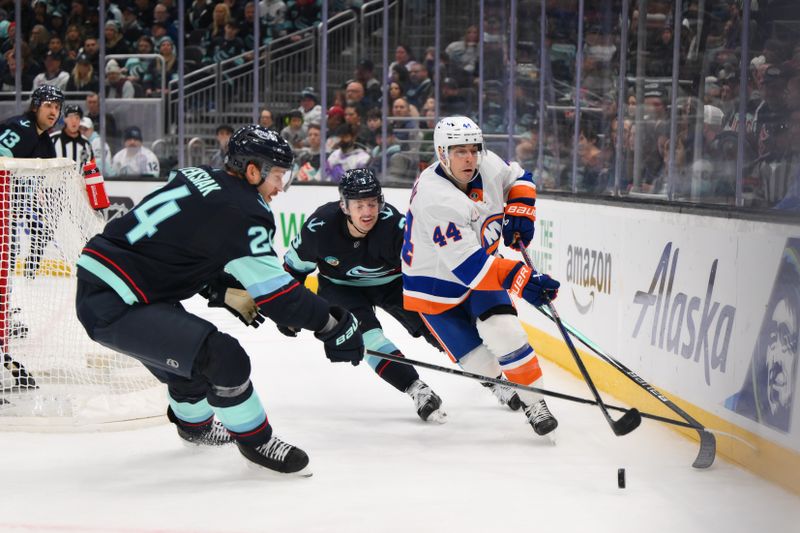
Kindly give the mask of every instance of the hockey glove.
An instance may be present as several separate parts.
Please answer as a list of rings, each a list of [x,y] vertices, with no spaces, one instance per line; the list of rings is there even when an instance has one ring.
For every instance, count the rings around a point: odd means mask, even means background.
[[[314,334],[317,338],[323,342],[327,358],[332,362],[349,362],[356,367],[362,360],[364,353],[364,345],[361,333],[358,329],[358,322],[352,314],[342,307],[332,306],[330,310],[331,320],[333,324]]]
[[[520,262],[517,266],[512,269],[503,282],[503,287],[509,291],[512,295],[522,298],[537,307],[544,305],[553,300],[557,297],[558,290],[560,283],[549,276],[545,274],[540,274]]]
[[[279,324],[276,324],[278,331],[282,334],[288,337],[297,337],[299,330],[292,327]]]
[[[243,323],[248,326],[258,328],[265,320],[252,298],[246,290],[234,288],[229,288],[218,279],[210,281],[200,294],[208,299],[208,307],[222,307],[226,309]]]
[[[520,249],[517,243],[519,240],[527,247],[533,239],[534,234],[535,208],[535,199],[532,198],[520,197],[509,202],[506,206],[502,232],[504,244],[516,250]]]

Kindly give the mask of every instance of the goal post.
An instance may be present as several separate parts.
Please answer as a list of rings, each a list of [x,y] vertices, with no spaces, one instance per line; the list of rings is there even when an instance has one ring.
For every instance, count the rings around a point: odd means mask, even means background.
[[[47,429],[127,427],[162,420],[166,405],[165,388],[136,360],[92,342],[77,319],[75,310],[76,262],[86,242],[104,228],[104,216],[90,206],[81,169],[70,159],[14,159],[0,157],[0,351],[3,359],[0,368],[0,429]]]

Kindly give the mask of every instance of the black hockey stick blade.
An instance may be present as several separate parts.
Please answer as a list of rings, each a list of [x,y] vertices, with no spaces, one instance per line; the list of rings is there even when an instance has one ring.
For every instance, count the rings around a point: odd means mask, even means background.
[[[716,452],[716,437],[711,433],[704,430],[698,430],[700,441],[700,447],[698,455],[692,465],[694,468],[701,469],[709,468],[714,463]]]
[[[641,424],[642,418],[640,412],[634,407],[629,410],[618,420],[612,423],[612,428],[615,435],[620,436],[626,435],[636,429]]]

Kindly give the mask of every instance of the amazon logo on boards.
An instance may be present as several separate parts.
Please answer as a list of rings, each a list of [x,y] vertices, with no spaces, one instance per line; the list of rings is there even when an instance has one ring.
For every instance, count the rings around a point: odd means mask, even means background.
[[[577,245],[569,245],[567,250],[566,280],[572,284],[571,294],[577,309],[581,314],[587,314],[592,310],[596,296],[601,293],[606,294],[611,294],[612,284],[612,254],[606,251]]]

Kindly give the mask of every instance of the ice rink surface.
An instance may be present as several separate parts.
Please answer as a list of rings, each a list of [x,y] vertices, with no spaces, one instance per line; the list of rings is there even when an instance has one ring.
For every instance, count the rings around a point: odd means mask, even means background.
[[[446,425],[428,425],[417,418],[410,398],[383,383],[367,365],[331,364],[325,359],[321,344],[307,331],[295,340],[281,336],[270,322],[256,330],[245,327],[221,310],[207,310],[193,301],[189,305],[241,340],[253,360],[253,380],[277,435],[309,452],[313,478],[284,477],[248,468],[235,447],[219,449],[186,449],[169,423],[133,430],[87,433],[0,433],[1,474],[0,531],[60,532],[431,532],[671,532],[735,533],[796,531],[800,520],[800,498],[718,457],[712,469],[702,472],[691,468],[698,445],[657,422],[647,420],[629,436],[615,437],[597,407],[550,399],[549,406],[560,422],[555,444],[535,435],[522,414],[503,407],[475,381],[422,369],[419,374],[443,399],[449,417]],[[448,367],[449,360],[422,341],[412,339],[389,317],[381,315],[387,335],[409,356]],[[589,397],[585,383],[544,360],[546,388]],[[617,468],[626,467],[627,489],[617,488]]]

